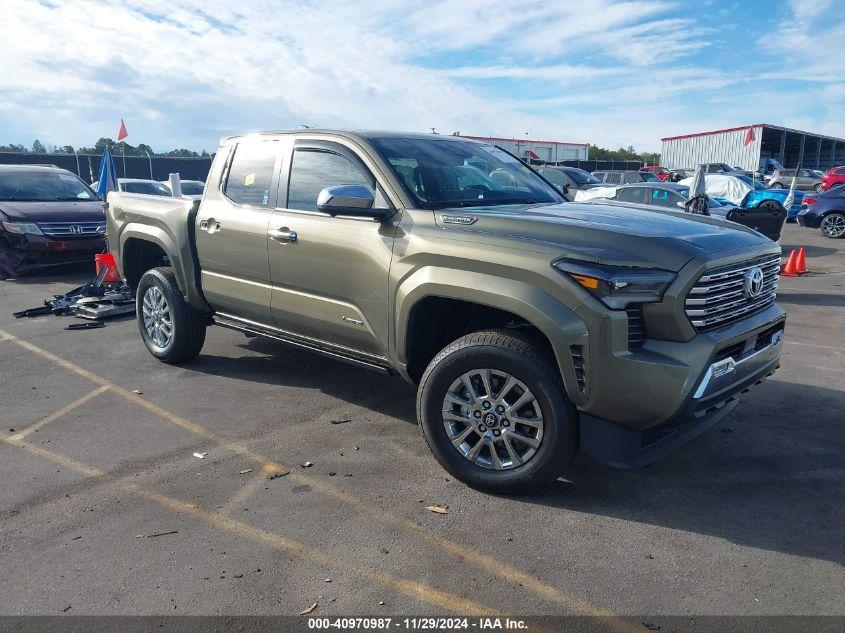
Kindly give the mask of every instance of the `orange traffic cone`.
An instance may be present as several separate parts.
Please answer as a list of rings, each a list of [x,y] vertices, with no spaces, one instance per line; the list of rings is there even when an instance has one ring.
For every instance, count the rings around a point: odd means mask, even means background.
[[[797,255],[795,250],[793,249],[790,254],[788,259],[786,263],[783,267],[781,271],[781,276],[794,277],[799,276],[796,270],[797,260]]]
[[[800,246],[797,256],[796,267],[796,271],[799,275],[807,272],[805,257],[805,248]]]

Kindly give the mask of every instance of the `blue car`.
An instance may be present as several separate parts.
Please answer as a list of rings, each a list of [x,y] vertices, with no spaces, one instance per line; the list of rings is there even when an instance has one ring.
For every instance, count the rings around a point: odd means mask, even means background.
[[[739,205],[744,208],[752,208],[756,207],[767,200],[772,200],[777,202],[783,207],[789,192],[789,189],[776,189],[767,187],[764,183],[743,175],[739,175],[731,174],[754,188]],[[787,221],[794,221],[797,217],[800,211],[804,196],[804,191],[795,190],[794,195],[794,201],[791,207],[787,211]],[[722,201],[728,204],[730,202]]]
[[[820,229],[825,237],[836,239],[845,237],[845,187],[838,187],[820,194],[807,195],[804,199],[801,210],[797,217],[798,222],[801,226]]]

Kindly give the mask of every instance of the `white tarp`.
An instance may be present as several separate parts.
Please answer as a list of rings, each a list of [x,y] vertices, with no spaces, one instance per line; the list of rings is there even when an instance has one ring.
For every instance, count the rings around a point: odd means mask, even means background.
[[[617,186],[607,186],[605,187],[595,187],[585,190],[576,190],[574,202],[583,202],[598,198],[614,198],[616,194]]]
[[[750,191],[752,191],[752,187],[740,179],[734,176],[719,174],[709,174],[705,176],[705,191],[708,196],[712,198],[719,198],[727,200],[735,205],[740,205],[743,200]],[[691,187],[693,182],[693,178],[687,178],[680,181],[678,184]]]

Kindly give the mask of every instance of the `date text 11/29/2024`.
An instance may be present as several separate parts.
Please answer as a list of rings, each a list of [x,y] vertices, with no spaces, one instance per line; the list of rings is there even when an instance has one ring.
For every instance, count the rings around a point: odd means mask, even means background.
[[[404,618],[378,617],[339,617],[335,618],[308,618],[308,628],[316,630],[386,630],[393,629],[438,631],[445,630],[524,630],[528,628],[526,621],[519,619],[493,617],[471,618],[408,617]]]

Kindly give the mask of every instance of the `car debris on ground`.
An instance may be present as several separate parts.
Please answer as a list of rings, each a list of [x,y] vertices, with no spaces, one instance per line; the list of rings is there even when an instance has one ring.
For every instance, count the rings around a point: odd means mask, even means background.
[[[59,315],[72,315],[93,321],[95,325],[72,324],[65,329],[84,329],[104,327],[103,319],[135,312],[135,302],[132,290],[121,282],[105,282],[104,279],[108,269],[103,266],[98,273],[95,279],[65,293],[44,301],[44,305],[12,313],[17,318],[42,316],[50,314]]]

